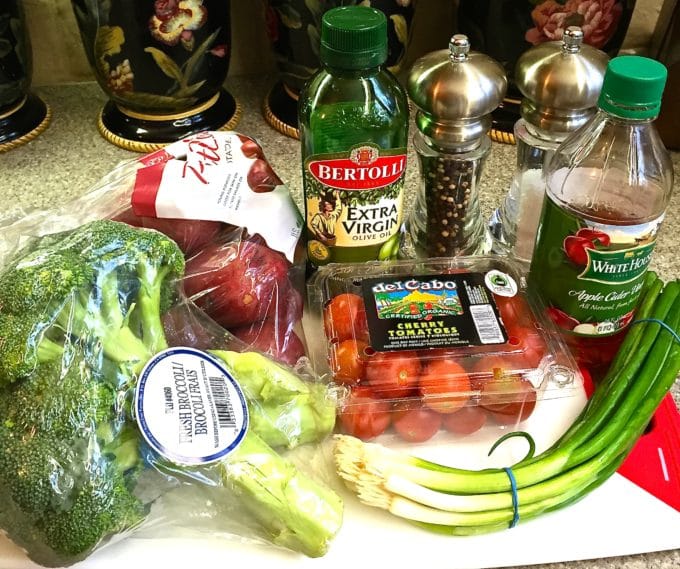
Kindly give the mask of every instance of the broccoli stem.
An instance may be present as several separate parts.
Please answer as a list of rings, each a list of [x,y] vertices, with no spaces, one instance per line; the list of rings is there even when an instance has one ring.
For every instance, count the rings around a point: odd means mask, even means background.
[[[37,348],[37,361],[40,363],[46,363],[57,359],[62,356],[64,350],[63,346],[43,336]]]
[[[140,262],[137,268],[138,276],[141,283],[137,299],[137,308],[142,331],[142,338],[152,354],[158,353],[168,347],[167,341],[161,319],[161,297],[166,278],[170,272],[170,267],[166,265],[160,268],[148,262]]]
[[[246,435],[237,449],[220,464],[223,483],[241,498],[243,506],[259,521],[273,543],[305,554],[310,557],[320,557],[326,553],[330,542],[342,525],[343,505],[339,496],[333,491],[304,474],[289,460],[279,455],[252,431]]]
[[[109,359],[122,364],[131,364],[131,371],[138,374],[152,355],[146,344],[129,328],[126,315],[123,311],[120,303],[118,278],[115,271],[111,270],[98,279],[97,285],[93,290],[74,295],[57,317],[57,322],[67,333],[75,336],[94,337],[101,345],[103,352]]]

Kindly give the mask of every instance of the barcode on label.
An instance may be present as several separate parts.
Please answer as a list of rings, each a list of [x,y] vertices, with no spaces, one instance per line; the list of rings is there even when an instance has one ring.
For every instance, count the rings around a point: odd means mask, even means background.
[[[235,428],[235,421],[234,412],[225,380],[221,377],[209,377],[210,388],[220,428]]]
[[[173,397],[171,388],[166,386],[163,391],[164,391],[165,411],[166,414],[172,413],[174,406]]]
[[[481,305],[470,305],[470,312],[482,344],[490,344],[503,343],[504,339],[503,334],[491,305],[487,304]]]

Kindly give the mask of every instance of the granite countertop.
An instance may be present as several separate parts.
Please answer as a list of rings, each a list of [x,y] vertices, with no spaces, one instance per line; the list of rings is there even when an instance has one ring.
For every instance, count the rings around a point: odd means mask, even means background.
[[[53,117],[50,127],[32,142],[0,155],[0,174],[2,178],[2,190],[0,194],[0,215],[15,208],[49,208],[58,202],[79,196],[121,161],[134,158],[140,155],[111,145],[100,136],[96,128],[97,114],[107,98],[95,82],[37,88],[33,90],[51,106]],[[302,207],[302,193],[299,142],[278,133],[265,122],[260,112],[261,100],[274,78],[257,76],[230,78],[225,85],[243,107],[243,116],[235,129],[259,140],[269,160],[281,179],[288,185],[297,204]],[[673,153],[675,173],[675,192],[659,237],[652,266],[665,280],[680,276],[680,257],[677,253],[680,236],[680,153]],[[496,207],[507,190],[515,165],[515,146],[494,143],[481,181],[480,196],[482,209],[486,217]],[[538,569],[638,569],[649,568],[668,569],[680,567],[680,550],[632,556],[532,566]],[[408,200],[412,197],[418,182],[417,164],[411,148],[407,176]],[[673,392],[678,402],[678,388]]]

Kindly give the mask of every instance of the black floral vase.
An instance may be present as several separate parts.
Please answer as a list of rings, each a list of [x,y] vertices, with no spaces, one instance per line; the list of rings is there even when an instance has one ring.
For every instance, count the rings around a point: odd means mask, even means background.
[[[114,144],[133,151],[149,152],[196,132],[234,128],[240,117],[241,110],[235,99],[223,86],[228,73],[231,43],[230,2],[225,0],[71,0],[88,59],[99,84],[109,98],[99,116],[98,127],[103,137]]]
[[[399,71],[401,63],[406,53],[414,11],[414,0],[263,0],[266,25],[280,77],[264,99],[263,114],[268,123],[278,131],[294,138],[299,138],[297,115],[297,103],[299,94],[306,81],[320,67],[319,52],[321,18],[326,11],[337,6],[358,4],[369,5],[384,12],[388,20],[388,68],[395,73]]]
[[[522,96],[514,81],[515,65],[522,54],[530,48],[543,42],[561,40],[563,31],[569,26],[576,25],[582,27],[585,43],[604,51],[612,57],[618,54],[626,34],[635,5],[633,0],[458,0],[456,31],[468,35],[472,49],[486,53],[504,66],[508,79],[507,95],[502,104],[492,115],[491,137],[498,142],[514,143],[513,126],[520,117],[519,110]]]
[[[0,4],[0,152],[8,151],[33,139],[45,130],[49,124],[51,114],[48,105],[39,97],[30,91],[32,76],[32,54],[29,35],[26,25],[22,0],[3,0]]]

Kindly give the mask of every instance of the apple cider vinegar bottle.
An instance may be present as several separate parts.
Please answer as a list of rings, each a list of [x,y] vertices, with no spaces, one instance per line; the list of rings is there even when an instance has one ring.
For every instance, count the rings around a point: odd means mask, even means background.
[[[580,363],[595,370],[607,368],[634,316],[646,272],[652,258],[658,232],[671,196],[673,177],[672,162],[652,122],[658,115],[667,73],[665,66],[654,60],[637,56],[621,56],[610,60],[605,74],[596,114],[587,124],[571,135],[558,147],[545,172],[547,198],[543,207],[528,283],[545,301],[549,315],[562,331]]]

